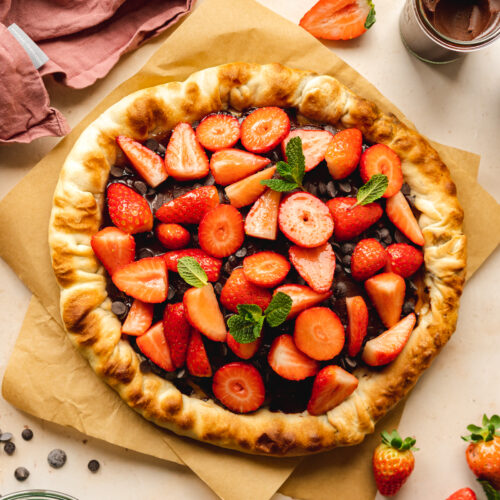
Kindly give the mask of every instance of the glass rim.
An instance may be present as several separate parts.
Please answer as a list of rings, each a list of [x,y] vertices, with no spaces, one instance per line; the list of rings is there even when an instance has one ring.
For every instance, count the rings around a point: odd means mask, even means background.
[[[42,489],[33,489],[31,490],[25,490],[9,493],[2,496],[2,500],[19,500],[23,499],[28,500],[37,500],[41,499],[54,500],[78,500],[77,498],[64,493],[58,492],[52,490]]]

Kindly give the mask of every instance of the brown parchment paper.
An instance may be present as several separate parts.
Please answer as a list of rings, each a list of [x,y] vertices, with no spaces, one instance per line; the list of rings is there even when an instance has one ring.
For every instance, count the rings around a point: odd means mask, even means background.
[[[251,0],[232,0],[229,7],[227,0],[206,0],[167,40],[139,73],[121,85],[105,99],[0,202],[0,254],[35,295],[30,305],[27,316],[3,381],[3,396],[18,407],[39,417],[74,427],[93,436],[151,455],[186,464],[223,499],[268,499],[291,473],[300,460],[247,456],[178,437],[146,423],[118,399],[114,392],[98,380],[87,365],[66,340],[60,323],[58,303],[58,289],[51,270],[47,241],[47,227],[57,176],[64,159],[82,130],[105,109],[124,96],[138,89],[173,80],[182,80],[198,69],[233,61],[266,62],[277,61],[291,66],[331,74],[360,94],[376,102],[385,112],[392,112],[408,123],[404,116],[366,80],[305,31]],[[345,493],[356,484],[357,499],[374,498],[374,488],[368,466],[374,438],[359,447],[339,450],[316,457],[307,457],[284,487],[286,493],[301,498],[348,498]],[[468,273],[470,277],[498,244],[500,235],[486,234],[487,228],[500,223],[500,207],[489,194],[475,182],[479,156],[444,146],[435,145],[452,172],[466,216],[469,256]],[[396,426],[403,404],[388,416],[387,426]],[[134,443],[124,443],[124,427],[134,426]],[[102,414],[108,404],[111,410]],[[138,448],[140,441],[148,444]]]

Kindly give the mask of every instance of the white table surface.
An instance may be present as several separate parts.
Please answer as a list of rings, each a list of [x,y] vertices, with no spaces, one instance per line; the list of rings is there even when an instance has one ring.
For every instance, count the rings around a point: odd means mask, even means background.
[[[463,296],[457,333],[422,378],[410,397],[401,422],[400,432],[417,436],[420,450],[417,454],[415,471],[397,497],[401,500],[428,499],[443,499],[457,489],[468,485],[479,491],[464,459],[465,444],[459,438],[468,423],[479,421],[482,413],[500,413],[500,393],[498,389],[498,328],[500,321],[498,298],[500,271],[500,253],[498,249],[469,283]],[[407,53],[400,41],[397,21],[403,0],[377,0],[377,22],[367,34],[352,42],[327,42],[328,46],[374,84],[408,116],[424,134],[437,141],[482,154],[479,181],[500,202],[499,164],[500,94],[500,42],[459,62],[444,66],[434,67],[418,61]],[[214,499],[215,495],[188,469],[91,439],[75,431],[38,420],[16,410],[0,397],[0,429],[14,433],[17,450],[11,458],[0,450],[0,494],[25,488],[44,487],[67,492],[83,500],[97,499],[126,500],[162,498]],[[122,81],[136,72],[161,43],[161,39],[152,41],[135,52],[124,57],[105,79],[84,90],[67,89],[51,81],[47,82],[52,105],[63,112],[71,125],[75,124],[98,102]],[[0,259],[0,377],[4,370],[29,302],[30,293],[5,263]],[[28,145],[0,145],[0,199],[58,142],[58,138],[42,138]],[[315,0],[260,0],[263,4],[295,23]],[[50,469],[46,460],[47,453],[58,446],[68,453],[68,463],[60,470]],[[12,472],[19,466],[26,466],[32,473],[26,483],[17,483]],[[30,425],[35,435],[31,442],[24,442],[19,435],[25,425]],[[87,462],[93,458],[100,460],[101,469],[95,476],[86,469]]]

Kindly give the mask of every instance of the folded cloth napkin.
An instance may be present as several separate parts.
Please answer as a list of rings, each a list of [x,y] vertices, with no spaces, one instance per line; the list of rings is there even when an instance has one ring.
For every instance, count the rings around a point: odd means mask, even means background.
[[[49,135],[60,136],[68,133],[69,128],[63,116],[49,105],[49,99],[41,76],[52,74],[65,85],[75,88],[82,88],[93,84],[96,80],[105,76],[116,63],[122,54],[135,48],[148,39],[162,32],[191,10],[194,0],[4,0],[0,2],[0,75],[0,142],[29,142],[36,138]],[[5,27],[16,23],[43,51],[50,60],[37,70],[20,44]]]

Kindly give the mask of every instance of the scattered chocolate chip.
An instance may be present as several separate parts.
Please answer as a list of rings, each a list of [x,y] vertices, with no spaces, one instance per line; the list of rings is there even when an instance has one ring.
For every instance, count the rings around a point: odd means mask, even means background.
[[[247,254],[247,249],[244,247],[243,247],[239,249],[235,254],[236,257],[241,258],[245,257]]]
[[[150,138],[151,139],[147,139],[144,143],[144,146],[151,150],[156,152],[157,150],[160,145],[158,141],[154,139]]]
[[[138,258],[140,259],[152,257],[154,256],[154,251],[151,249],[146,247],[141,249],[140,249],[138,253]]]
[[[408,184],[404,183],[401,188],[401,192],[406,196],[406,195],[410,195],[411,191],[410,186]]]
[[[17,467],[14,473],[15,478],[19,481],[24,481],[28,478],[30,474],[28,470],[24,467]]]
[[[145,360],[142,360],[139,366],[141,373],[146,374],[150,373],[151,371],[151,367],[149,361]]]
[[[341,191],[346,194],[351,192],[352,188],[351,184],[349,182],[345,181],[340,181],[338,184],[340,191]]]
[[[413,312],[414,310],[415,305],[415,301],[412,299],[406,300],[403,306],[403,314],[406,315],[407,315]]]
[[[135,181],[134,183],[134,187],[141,195],[145,195],[147,193],[148,189],[147,185],[144,182],[140,181]]]
[[[393,241],[391,236],[389,233],[389,235],[384,238],[383,237],[383,242],[388,245],[392,244],[392,240]]]
[[[7,433],[2,433],[0,436],[0,442],[3,442],[10,441],[13,437],[12,433],[6,432]]]
[[[350,254],[354,251],[355,245],[351,243],[346,243],[341,246],[341,251],[345,254]]]
[[[228,259],[228,262],[234,265],[236,263],[236,259],[237,260],[235,255],[230,255]]]
[[[100,464],[97,460],[93,459],[88,462],[88,468],[91,472],[95,473],[99,470],[100,466]]]
[[[378,238],[382,239],[386,238],[391,235],[390,234],[389,230],[386,228],[382,228],[378,230],[377,229],[377,234]]]
[[[227,274],[231,274],[232,270],[232,265],[228,260],[223,266],[223,271]]]
[[[400,231],[396,229],[394,234],[394,238],[397,243],[402,243],[406,242],[406,238]]]
[[[326,183],[322,181],[318,183],[318,188],[319,192],[323,197],[326,193],[327,189]]]
[[[176,293],[176,291],[173,287],[169,287],[167,295],[167,299],[170,300],[172,300]]]
[[[64,466],[66,462],[67,458],[66,454],[63,450],[59,449],[53,449],[48,455],[47,459],[50,466],[54,468],[58,469]]]
[[[215,292],[216,292],[219,296],[222,290],[222,284],[218,282],[217,282],[214,287]]]
[[[119,301],[114,301],[112,304],[111,309],[114,314],[118,316],[120,316],[126,313],[127,311],[127,307],[123,302]]]
[[[204,185],[207,186],[211,186],[215,184],[215,180],[214,178],[211,174],[209,175],[208,175],[204,182]]]
[[[178,377],[176,378],[183,378],[186,374],[186,370],[184,369],[180,369],[182,370],[179,370],[176,376]]]
[[[319,195],[318,194],[318,187],[317,185],[313,183],[309,183],[308,185],[307,183],[306,191],[315,196]]]
[[[351,262],[351,255],[345,255],[342,260],[342,262],[344,265],[345,266],[350,266]]]
[[[15,451],[16,447],[14,443],[11,441],[7,441],[4,446],[4,450],[7,455],[12,455]]]
[[[125,173],[123,169],[117,166],[112,166],[110,170],[110,175],[115,178],[122,177],[124,174]]]
[[[25,428],[22,432],[22,438],[26,441],[30,441],[33,437],[33,432],[31,429],[27,428]]]
[[[335,197],[337,193],[337,189],[334,182],[333,181],[329,181],[326,186],[327,193],[331,198]]]
[[[336,297],[342,297],[346,294],[347,290],[347,285],[344,283],[340,281],[341,282],[337,282],[334,287],[334,293]]]
[[[148,188],[147,192],[147,196],[151,196],[155,195],[155,198],[157,194],[156,192],[153,188],[149,187],[151,188]]]

